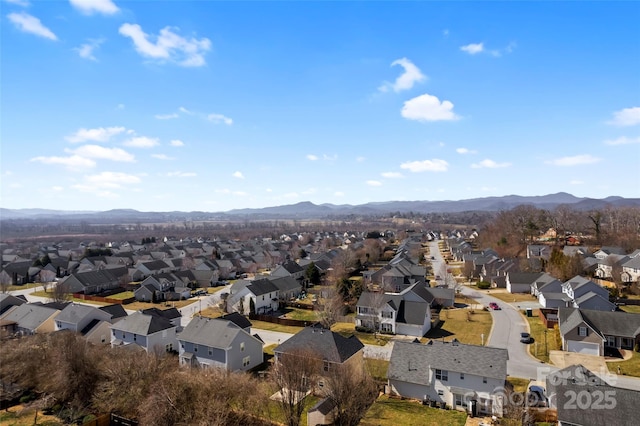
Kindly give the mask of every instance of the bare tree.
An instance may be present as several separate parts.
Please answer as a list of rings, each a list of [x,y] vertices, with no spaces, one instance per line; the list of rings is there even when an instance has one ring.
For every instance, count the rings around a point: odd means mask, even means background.
[[[335,411],[333,424],[337,426],[357,426],[362,418],[378,395],[378,390],[376,384],[368,372],[360,365],[350,364],[334,365],[332,364],[324,376],[325,385],[324,395],[331,401]]]
[[[71,296],[69,292],[68,285],[64,282],[58,282],[52,286],[52,290],[49,294],[49,300],[56,302],[64,302],[70,300]]]
[[[335,288],[333,287],[323,290],[323,298],[321,308],[316,312],[317,314],[318,320],[324,327],[328,329],[337,322],[340,317],[344,315],[345,309],[344,301],[342,297]]]
[[[314,356],[316,355],[310,351],[298,350],[278,355],[272,369],[272,376],[275,387],[279,393],[279,406],[286,420],[287,426],[298,426],[304,409],[303,399],[312,388],[314,382],[322,366],[322,362]]]
[[[8,274],[4,273],[0,275],[0,293],[7,293],[12,283],[11,277]]]

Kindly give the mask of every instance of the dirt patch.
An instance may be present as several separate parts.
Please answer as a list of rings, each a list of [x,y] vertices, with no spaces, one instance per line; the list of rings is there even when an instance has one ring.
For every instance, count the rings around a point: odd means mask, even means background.
[[[580,354],[571,352],[559,351],[550,351],[549,357],[552,363],[561,369],[573,365],[581,364],[582,365],[591,371],[595,373],[603,371],[608,371],[604,358],[599,356]]]

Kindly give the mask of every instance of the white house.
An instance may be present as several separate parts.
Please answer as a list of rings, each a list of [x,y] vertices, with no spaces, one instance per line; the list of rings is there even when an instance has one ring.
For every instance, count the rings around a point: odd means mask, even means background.
[[[405,397],[439,402],[456,409],[467,411],[475,400],[478,414],[502,416],[504,404],[503,397],[507,371],[508,353],[506,349],[462,344],[456,341],[444,342],[431,340],[426,344],[398,341],[394,343],[387,375],[389,393]]]
[[[178,349],[177,332],[177,327],[168,319],[159,315],[151,314],[146,314],[139,311],[130,315],[111,325],[111,347],[124,346],[134,344],[140,346],[148,353],[156,352],[160,353],[174,351]]]

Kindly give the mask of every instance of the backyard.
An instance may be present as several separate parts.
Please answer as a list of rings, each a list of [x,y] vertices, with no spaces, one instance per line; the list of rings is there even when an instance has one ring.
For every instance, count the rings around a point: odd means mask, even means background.
[[[408,425],[465,425],[467,415],[463,412],[452,410],[445,410],[424,406],[415,401],[396,399],[383,395],[378,398],[370,408],[360,424],[363,426],[385,426]]]
[[[468,344],[483,345],[483,339],[482,335],[484,335],[484,343],[488,342],[489,335],[492,325],[492,317],[490,312],[482,310],[472,310],[465,308],[459,308],[455,309],[444,309],[440,311],[440,323],[426,334],[424,338],[433,339],[442,339],[449,341],[455,338],[462,343]]]

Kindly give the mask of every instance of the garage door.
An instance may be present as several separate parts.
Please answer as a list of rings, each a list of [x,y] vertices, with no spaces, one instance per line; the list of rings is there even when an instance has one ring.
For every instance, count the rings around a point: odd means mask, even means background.
[[[568,352],[574,352],[589,355],[599,355],[599,345],[595,343],[580,342],[574,341],[568,341]]]

